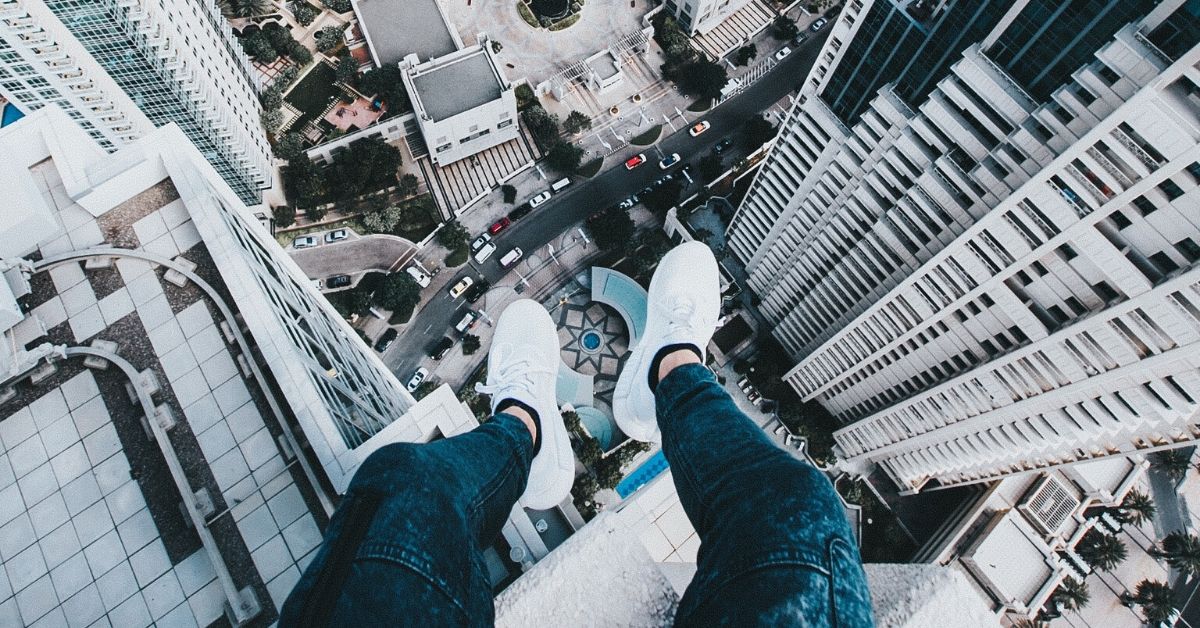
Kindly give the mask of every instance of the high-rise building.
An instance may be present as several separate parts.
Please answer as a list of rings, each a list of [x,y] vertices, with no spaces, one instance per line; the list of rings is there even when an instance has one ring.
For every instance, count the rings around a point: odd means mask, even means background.
[[[903,490],[968,483],[1115,454],[1173,446],[1200,438],[1196,415],[1200,393],[1200,210],[1200,1],[1032,0],[1005,2],[850,0],[841,15],[728,232],[729,248],[743,263],[777,339],[798,363],[785,377],[800,396],[820,403],[846,426],[835,435],[845,465],[862,470],[878,463]]]
[[[27,112],[51,103],[61,108],[107,150],[114,150],[158,127],[174,122],[246,203],[257,203],[271,179],[270,148],[259,120],[260,110],[251,66],[213,0],[0,0],[0,94]]]

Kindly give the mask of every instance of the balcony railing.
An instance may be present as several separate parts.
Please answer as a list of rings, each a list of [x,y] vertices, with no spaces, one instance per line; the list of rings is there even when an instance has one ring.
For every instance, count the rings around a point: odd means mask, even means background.
[[[1146,151],[1139,146],[1135,141],[1118,128],[1114,128],[1112,134],[1120,143],[1128,149],[1145,165],[1152,171],[1157,170],[1162,165]]]

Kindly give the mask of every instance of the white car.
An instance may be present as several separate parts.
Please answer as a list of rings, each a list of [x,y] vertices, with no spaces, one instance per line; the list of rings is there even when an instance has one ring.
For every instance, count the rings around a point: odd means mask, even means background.
[[[301,236],[294,239],[293,244],[293,249],[304,249],[317,246],[318,242],[317,237],[309,235],[307,236]]]
[[[680,155],[677,153],[672,153],[659,162],[659,166],[661,170],[666,170],[679,163],[681,159]]]
[[[482,263],[492,256],[498,248],[494,242],[488,242],[475,252],[474,258],[477,263]]]
[[[325,233],[324,239],[326,243],[333,243],[348,239],[348,231],[345,229],[338,229]]]
[[[491,242],[492,238],[489,234],[485,233],[480,235],[471,242],[470,246],[472,253],[478,252],[481,249],[486,245]]]
[[[689,133],[692,137],[696,137],[700,135],[709,129],[712,125],[707,121],[700,121],[695,124],[689,129]]]
[[[549,200],[553,193],[547,190],[542,192],[530,200],[529,203],[531,207],[535,208]]]
[[[777,51],[774,56],[776,60],[781,61],[791,54],[792,50],[786,46]]]
[[[415,371],[406,384],[406,388],[410,393],[415,391],[425,380],[429,375],[428,369],[421,367]]]
[[[431,279],[425,272],[415,266],[410,266],[406,268],[406,272],[423,288],[429,287]]]

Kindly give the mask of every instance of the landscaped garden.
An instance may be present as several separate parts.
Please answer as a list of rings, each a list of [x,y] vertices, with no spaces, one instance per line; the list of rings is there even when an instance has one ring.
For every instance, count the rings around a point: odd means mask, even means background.
[[[574,25],[580,18],[585,0],[517,0],[517,8],[523,20],[533,28],[544,28],[550,31],[559,31]]]
[[[342,96],[342,91],[336,84],[336,70],[327,63],[318,63],[300,80],[284,98],[286,102],[301,112],[301,116],[290,125],[297,130],[302,130],[308,122],[319,118],[333,101]]]

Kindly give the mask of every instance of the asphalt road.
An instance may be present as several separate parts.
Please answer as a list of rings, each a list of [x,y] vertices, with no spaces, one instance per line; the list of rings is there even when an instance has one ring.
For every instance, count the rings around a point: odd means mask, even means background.
[[[309,278],[324,280],[337,274],[356,275],[370,271],[386,273],[407,263],[416,253],[415,245],[408,240],[390,235],[368,235],[355,237],[335,244],[324,244],[312,248],[288,251],[293,259]]]
[[[617,203],[647,186],[664,173],[657,166],[660,156],[655,147],[643,147],[647,163],[631,171],[617,165],[588,180],[578,181],[496,237],[497,254],[480,266],[472,263],[456,272],[455,278],[470,275],[477,280],[480,274],[495,286],[506,273],[495,260],[513,247],[520,247],[528,256],[575,228],[590,215]],[[744,124],[799,87],[814,63],[827,34],[826,30],[802,44],[766,75],[740,93],[705,114],[689,114],[691,123],[704,118],[712,127],[699,137],[692,138],[685,127],[670,135],[664,134],[656,144],[663,154],[679,153],[685,163],[695,164],[718,142],[728,136],[735,142],[724,154],[727,167],[751,151],[740,140],[740,132]],[[409,326],[383,358],[402,382],[425,360],[427,351],[445,335],[452,335],[457,312],[470,306],[461,298],[452,300],[444,289],[420,307]],[[610,164],[626,153],[632,154],[634,146],[610,157]],[[694,184],[685,191],[685,196],[696,189]]]

